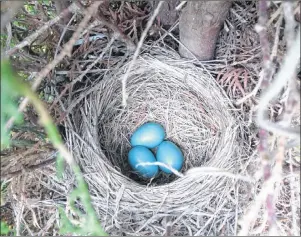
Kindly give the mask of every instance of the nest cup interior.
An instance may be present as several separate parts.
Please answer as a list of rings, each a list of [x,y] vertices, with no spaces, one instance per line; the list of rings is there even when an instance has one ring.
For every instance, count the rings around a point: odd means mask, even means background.
[[[180,172],[184,172],[194,167],[199,167],[210,162],[215,156],[218,146],[224,143],[226,131],[233,125],[233,119],[225,105],[226,101],[211,77],[202,70],[198,68],[198,75],[188,67],[180,64],[175,66],[168,65],[168,61],[162,61],[149,55],[138,61],[137,66],[130,74],[126,86],[126,92],[128,96],[126,108],[122,106],[122,85],[121,80],[122,74],[103,80],[101,89],[96,91],[99,106],[97,109],[99,113],[97,125],[99,143],[102,150],[112,167],[124,175],[141,184],[148,184],[149,180],[144,179],[132,170],[128,162],[128,153],[131,148],[129,140],[134,131],[143,124],[150,121],[159,123],[166,129],[166,139],[178,145],[184,154],[184,164]],[[161,171],[152,182],[156,184],[164,184],[172,181],[177,177],[173,174],[168,175]]]

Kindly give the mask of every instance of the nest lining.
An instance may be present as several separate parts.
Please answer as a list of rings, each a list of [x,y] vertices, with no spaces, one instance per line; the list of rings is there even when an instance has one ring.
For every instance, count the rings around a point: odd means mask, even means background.
[[[179,223],[173,223],[179,226],[181,234],[189,234],[193,226],[197,225],[198,214],[192,214],[202,212],[209,216],[213,215],[208,209],[211,205],[216,212],[220,201],[225,199],[229,209],[233,210],[233,198],[227,199],[233,189],[233,184],[238,181],[221,175],[204,173],[196,170],[189,172],[197,167],[212,167],[235,173],[240,169],[246,154],[243,148],[242,136],[240,136],[241,126],[231,104],[213,78],[202,69],[182,59],[174,52],[155,46],[151,51],[142,55],[131,72],[127,84],[128,102],[126,108],[122,107],[121,79],[128,65],[109,73],[93,87],[78,106],[73,110],[66,123],[68,144],[83,171],[91,193],[94,205],[101,219],[106,230],[111,234],[141,234],[145,231],[155,234],[163,234],[165,230],[161,223],[165,217],[174,218],[181,216]],[[167,138],[179,145],[184,154],[185,164],[181,171],[185,176],[178,178],[162,174],[154,180],[149,181],[142,180],[130,170],[127,160],[127,154],[130,148],[129,138],[135,129],[147,121],[156,121],[163,125],[166,130]],[[185,227],[184,221],[189,223],[189,228]],[[220,218],[216,217],[211,221],[216,221]],[[223,212],[220,217],[225,217]],[[156,228],[150,228],[155,224]]]

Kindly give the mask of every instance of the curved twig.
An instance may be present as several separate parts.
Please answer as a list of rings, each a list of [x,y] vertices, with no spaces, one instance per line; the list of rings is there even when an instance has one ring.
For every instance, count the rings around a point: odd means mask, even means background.
[[[289,80],[294,77],[295,71],[299,63],[300,53],[300,28],[295,40],[292,45],[289,49],[287,54],[284,60],[282,68],[270,86],[262,96],[259,103],[257,121],[258,125],[263,128],[271,132],[276,133],[280,133],[283,135],[295,138],[300,140],[300,128],[283,127],[278,124],[273,123],[268,120],[266,113],[266,109],[268,106],[270,101],[274,99],[281,91],[287,82]]]

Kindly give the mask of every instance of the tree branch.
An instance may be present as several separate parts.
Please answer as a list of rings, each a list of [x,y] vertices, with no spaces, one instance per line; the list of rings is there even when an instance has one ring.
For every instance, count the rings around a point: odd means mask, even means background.
[[[300,128],[283,127],[278,124],[273,123],[268,120],[266,112],[266,108],[269,106],[269,102],[275,98],[281,91],[288,81],[293,79],[295,75],[296,69],[299,64],[300,54],[300,28],[299,30],[296,39],[288,50],[287,54],[283,61],[283,65],[280,71],[277,75],[273,82],[270,86],[262,96],[259,103],[257,122],[259,126],[269,131],[277,134],[277,133],[300,140]]]
[[[293,116],[293,111],[297,104],[294,98],[294,78],[300,55],[300,28],[298,32],[296,39],[294,39],[294,24],[290,25],[292,22],[291,6],[289,2],[287,6],[284,5],[284,13],[286,22],[285,29],[288,49],[281,68],[275,79],[271,82],[273,76],[273,72],[271,62],[274,52],[270,55],[266,26],[267,18],[267,0],[261,0],[259,3],[259,23],[257,27],[261,42],[263,57],[263,75],[261,87],[265,90],[259,101],[257,123],[261,128],[259,132],[259,143],[258,150],[261,158],[263,173],[263,184],[260,192],[255,198],[254,202],[250,207],[248,211],[243,217],[241,222],[242,228],[239,235],[247,235],[250,227],[256,218],[265,200],[265,205],[268,215],[269,233],[273,235],[277,232],[275,204],[275,196],[281,182],[282,176],[282,169],[286,145],[287,147],[287,140],[286,136],[290,136],[300,141],[300,130],[289,127]],[[284,113],[283,120],[276,124],[269,121],[266,112],[270,102],[279,94],[288,81],[290,92],[286,102],[287,107]],[[276,154],[273,156],[270,154],[267,141],[269,136],[268,131],[282,135],[278,137]],[[274,162],[275,166],[273,167]]]
[[[50,27],[59,21],[65,16],[71,12],[75,12],[77,9],[77,8],[76,4],[72,3],[68,8],[61,12],[61,14],[46,23],[39,29],[29,36],[27,37],[21,42],[15,46],[11,49],[5,52],[6,57],[7,56],[10,56],[16,52],[16,51],[21,49],[26,46],[30,45],[37,37],[43,33]]]
[[[35,78],[32,87],[33,92],[37,89],[41,82],[48,74],[66,55],[70,57],[74,43],[75,43],[83,29],[85,28],[91,18],[95,13],[98,9],[99,5],[103,2],[99,1],[96,1],[89,7],[85,13],[85,17],[84,18],[80,23],[77,29],[74,33],[71,38],[65,45],[63,49],[57,57],[55,58],[38,73]],[[19,106],[19,112],[22,112],[25,108],[28,102],[28,98],[24,98],[20,105]],[[10,118],[6,125],[6,129],[8,130],[12,125],[15,119],[15,117],[11,117],[13,118]]]

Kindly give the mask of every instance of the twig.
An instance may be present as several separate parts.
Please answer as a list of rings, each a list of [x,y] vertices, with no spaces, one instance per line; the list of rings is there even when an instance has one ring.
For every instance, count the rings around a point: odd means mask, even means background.
[[[122,80],[122,102],[124,107],[126,107],[127,103],[127,98],[128,96],[126,92],[126,83],[130,72],[132,68],[136,61],[139,54],[145,38],[146,38],[147,34],[153,23],[161,8],[164,1],[160,1],[155,10],[154,11],[153,15],[151,17],[148,21],[146,27],[142,33],[141,37],[139,41],[135,52],[133,56],[133,58],[129,65],[125,74]]]
[[[48,28],[56,23],[62,18],[70,12],[76,12],[77,8],[76,4],[73,3],[59,15],[53,19],[44,24],[42,27],[29,36],[25,38],[22,42],[18,44],[11,49],[5,52],[6,57],[7,56],[10,56],[16,52],[17,50],[21,49],[26,46],[30,45],[36,38],[48,29]]]
[[[279,38],[280,32],[280,30],[283,19],[283,16],[281,15],[276,24],[276,31],[275,36],[274,43],[271,54],[271,61],[273,62],[277,55],[279,41],[280,37]]]
[[[290,203],[292,211],[292,231],[293,235],[298,236],[297,219],[296,215],[297,211],[297,209],[293,201],[295,197],[295,188],[293,184],[294,183],[293,168],[293,162],[292,157],[291,150],[287,153],[289,153],[289,157],[290,165],[289,165],[291,176],[290,183],[290,187],[291,195],[290,193],[291,198]]]
[[[227,177],[246,182],[254,183],[254,179],[252,177],[244,176],[246,175],[235,174],[219,168],[213,167],[195,167],[197,168],[192,168],[188,170],[185,174],[186,175],[193,175],[197,176],[201,174],[203,175],[214,176],[222,176]]]
[[[297,38],[294,43],[289,49],[285,58],[282,68],[275,79],[272,84],[262,96],[259,104],[258,111],[257,122],[259,126],[265,128],[260,133],[263,137],[262,141],[262,145],[266,146],[264,137],[267,137],[267,131],[277,133],[281,133],[282,135],[291,136],[296,139],[300,139],[300,129],[290,128],[285,128],[273,123],[269,122],[267,118],[266,112],[266,108],[268,108],[269,102],[277,96],[277,95],[290,78],[294,76],[295,70],[298,64],[300,47],[300,29],[299,29]],[[263,1],[259,1],[259,23],[256,28],[260,37],[261,47],[262,45],[263,63],[263,80],[261,84],[262,90],[266,89],[269,85],[273,75],[273,71],[272,66],[266,26],[267,20],[267,4],[266,0],[261,0]]]
[[[182,9],[183,7],[187,2],[188,1],[181,1],[181,3],[177,6],[176,6],[175,10],[178,11]]]
[[[267,141],[268,137],[268,132],[264,129],[260,129],[259,134],[259,141],[258,150],[261,158],[263,173],[264,183],[259,194],[256,197],[253,204],[250,209],[243,217],[241,223],[242,227],[238,235],[247,235],[250,227],[253,223],[261,207],[264,200],[266,200],[268,194],[270,194],[273,190],[274,182],[271,178],[271,160],[270,155],[268,152],[268,145]],[[273,73],[270,55],[270,50],[267,33],[267,22],[268,18],[267,13],[267,0],[263,0],[259,2],[258,16],[259,14],[258,24],[256,25],[256,29],[259,35],[262,49],[263,59],[263,68],[261,74],[260,80],[256,87],[256,89],[262,88],[263,89],[267,88],[272,78]]]
[[[277,8],[276,12],[274,12],[267,23],[267,26],[270,26],[273,21],[281,14],[282,10],[282,5],[280,5],[278,9]]]
[[[157,166],[155,165],[163,167],[169,170],[174,174],[179,177],[183,178],[184,176],[184,175],[169,165],[161,162],[144,162],[137,164],[136,167],[143,166]]]
[[[283,9],[285,21],[285,28],[284,30],[286,41],[287,46],[291,45],[293,43],[294,39],[294,34],[295,24],[293,7],[293,3],[288,1],[289,2],[283,2]]]
[[[11,23],[9,23],[6,25],[7,33],[6,48],[6,50],[9,50],[12,38],[12,30]]]
[[[249,231],[249,228],[257,216],[258,213],[264,201],[270,193],[272,193],[274,189],[275,179],[275,177],[272,177],[266,181],[263,185],[260,192],[256,197],[253,203],[249,208],[249,211],[245,214],[240,222],[242,227],[239,233],[238,232],[238,236],[247,236]]]
[[[264,90],[268,85],[271,80],[273,75],[273,70],[270,55],[270,50],[267,32],[267,25],[266,25],[268,17],[267,14],[267,1],[265,0],[261,0],[263,1],[259,1],[259,10],[258,12],[259,16],[258,23],[255,27],[255,28],[259,35],[260,39],[260,43],[262,48],[263,64],[263,79],[262,86]]]
[[[275,157],[275,162],[276,160],[275,166],[271,172],[271,160],[267,157],[262,158],[264,177],[264,182],[261,188],[260,192],[256,197],[253,203],[249,208],[249,210],[243,217],[241,221],[242,227],[238,235],[240,236],[244,236],[248,235],[249,229],[251,225],[254,221],[264,201],[266,202],[266,207],[268,214],[268,220],[270,231],[275,230],[276,221],[275,206],[274,202],[275,190],[275,183],[278,187],[282,178],[282,166],[284,154],[285,143],[286,141],[284,137],[281,137],[278,142],[279,148]]]
[[[33,92],[37,89],[44,77],[46,77],[51,70],[67,55],[70,57],[73,46],[80,34],[80,33],[85,27],[88,23],[90,19],[95,13],[98,9],[98,6],[103,2],[99,1],[95,1],[87,10],[84,19],[81,21],[77,29],[74,33],[71,38],[65,45],[63,49],[57,57],[55,58],[38,73],[35,78],[32,87]],[[19,106],[18,111],[21,112],[24,110],[28,102],[28,98],[24,98],[20,105]],[[11,117],[13,118],[10,118],[6,125],[6,129],[8,130],[12,125],[15,119],[15,117]]]

